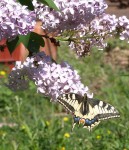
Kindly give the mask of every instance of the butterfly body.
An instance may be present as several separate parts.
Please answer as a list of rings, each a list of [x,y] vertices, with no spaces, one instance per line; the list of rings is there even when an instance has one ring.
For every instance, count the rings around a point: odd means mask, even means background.
[[[68,94],[64,94],[60,95],[57,99],[59,103],[60,103],[70,112],[74,115],[74,116],[73,120],[74,118],[73,129],[76,124],[83,124],[83,128],[88,128],[90,130],[94,127],[99,124],[101,120],[113,118],[118,117],[120,116],[118,111],[112,106],[111,105],[100,100],[88,98],[86,94],[83,96],[77,94],[71,93]]]

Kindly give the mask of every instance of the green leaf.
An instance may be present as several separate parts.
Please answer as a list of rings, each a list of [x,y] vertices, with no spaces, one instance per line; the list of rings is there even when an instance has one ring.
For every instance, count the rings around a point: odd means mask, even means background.
[[[41,45],[43,48],[44,44],[44,41],[42,37],[43,36],[36,33],[32,32],[31,31],[30,37],[27,48],[30,52],[38,52]]]
[[[22,4],[20,5],[24,5],[28,6],[28,9],[33,11],[34,9],[34,7],[32,3],[32,0],[17,0]]]
[[[10,52],[11,54],[15,48],[21,43],[23,43],[23,44],[31,53],[34,52],[38,52],[41,45],[43,48],[44,44],[44,41],[42,37],[43,36],[36,33],[32,32],[26,35],[20,35],[15,39],[11,41],[7,41],[7,45]]]
[[[25,36],[21,35],[20,34],[18,43],[23,43],[24,45],[29,51],[29,52],[33,53],[31,52],[38,52],[41,45],[43,48],[44,44],[44,41],[42,37],[43,36],[36,33],[32,32],[30,33],[29,34]]]
[[[44,46],[44,41],[42,37],[43,36],[34,32],[31,32],[30,38],[34,40],[34,41],[38,43],[42,46]]]
[[[18,35],[14,40],[8,41],[7,39],[6,43],[10,53],[12,53],[16,47],[19,39]]]
[[[28,47],[28,45],[30,38],[30,34],[32,33],[30,33],[26,35],[19,35],[19,41],[17,42],[17,46],[21,43],[23,43],[26,48]]]
[[[44,4],[45,4],[51,8],[52,8],[57,11],[59,11],[58,7],[57,7],[53,1],[54,0],[37,0],[40,2]]]

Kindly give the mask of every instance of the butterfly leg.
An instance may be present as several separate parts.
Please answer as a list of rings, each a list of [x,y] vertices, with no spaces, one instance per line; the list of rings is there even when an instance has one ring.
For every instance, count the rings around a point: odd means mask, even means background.
[[[72,132],[76,124],[80,124],[79,123],[80,118],[75,116],[74,115],[73,120],[72,130]]]
[[[90,126],[88,126],[89,132],[93,131],[92,130],[92,127]]]
[[[71,131],[73,131],[74,127],[75,127],[76,123],[73,123]]]

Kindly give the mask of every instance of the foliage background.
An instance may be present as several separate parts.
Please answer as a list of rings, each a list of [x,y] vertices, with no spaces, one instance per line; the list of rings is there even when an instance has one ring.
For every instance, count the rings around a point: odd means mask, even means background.
[[[128,63],[123,68],[122,63],[115,64],[108,56],[115,51],[111,49],[117,46],[121,50],[118,51],[117,56],[121,55],[120,51],[123,53],[129,49],[128,44],[116,40],[110,39],[107,50],[105,51],[92,50],[92,57],[88,56],[85,58],[79,59],[75,56],[73,52],[69,50],[65,43],[62,43],[58,55],[58,62],[65,60],[69,62],[79,73],[82,79],[82,82],[89,87],[94,94],[94,97],[102,100],[108,102],[114,106],[119,110],[121,115],[120,119],[113,119],[106,121],[101,122],[91,133],[87,130],[80,127],[76,126],[73,132],[71,132],[72,117],[71,115],[67,115],[65,111],[62,106],[57,103],[51,103],[49,98],[43,96],[36,93],[36,89],[33,83],[30,83],[30,87],[27,91],[15,92],[10,91],[7,87],[5,87],[0,83],[0,150],[86,150],[125,150],[129,149],[129,106],[129,91],[128,93],[129,85],[129,67]],[[0,80],[2,84],[2,80],[8,80],[5,78]]]

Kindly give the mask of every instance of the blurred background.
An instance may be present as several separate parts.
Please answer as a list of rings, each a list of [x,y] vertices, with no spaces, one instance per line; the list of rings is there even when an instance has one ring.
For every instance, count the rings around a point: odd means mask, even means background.
[[[81,77],[82,81],[94,94],[94,98],[100,99],[113,105],[117,109],[119,110],[121,117],[117,119],[111,119],[106,121],[102,121],[91,133],[87,130],[80,127],[76,126],[73,132],[71,132],[72,122],[72,116],[66,113],[63,107],[59,104],[50,102],[50,99],[41,95],[36,93],[36,88],[34,84],[30,82],[30,86],[28,90],[19,92],[13,92],[3,85],[7,80],[8,72],[9,69],[5,67],[5,61],[7,64],[10,62],[6,57],[8,56],[0,53],[1,59],[5,58],[4,61],[0,61],[1,62],[0,69],[0,150],[103,150],[129,150],[129,44],[116,38],[108,39],[108,45],[106,49],[101,51],[95,48],[91,51],[91,55],[84,58],[77,58],[75,53],[71,50],[68,49],[67,43],[61,43],[58,52],[57,62],[66,61],[73,66],[74,69],[76,69]],[[119,1],[115,0],[111,0],[106,2],[109,4],[109,8],[107,9],[107,13],[114,14],[118,16],[126,15],[129,19],[129,1],[127,0]],[[15,59],[12,59],[13,63],[15,62]]]
[[[106,2],[108,5],[108,10],[107,8],[106,13],[113,14],[115,14],[117,17],[125,15],[125,17],[126,15],[128,19],[129,17],[129,0],[106,0]]]

